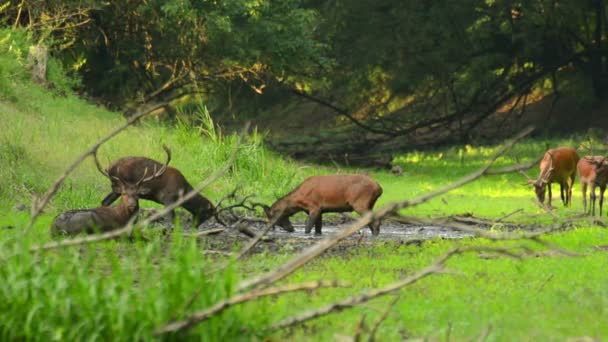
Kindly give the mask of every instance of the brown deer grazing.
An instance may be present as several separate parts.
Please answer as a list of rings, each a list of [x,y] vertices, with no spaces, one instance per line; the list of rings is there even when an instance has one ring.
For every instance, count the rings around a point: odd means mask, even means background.
[[[588,156],[581,159],[578,163],[577,167],[580,179],[582,191],[584,210],[587,214],[587,198],[586,196],[587,188],[590,187],[590,211],[594,217],[595,215],[595,204],[596,198],[595,189],[598,185],[600,189],[599,212],[602,217],[602,211],[604,195],[608,181],[608,159],[602,156]]]
[[[275,202],[271,207],[264,206],[265,212],[270,221],[290,232],[295,231],[288,218],[297,212],[304,211],[309,215],[304,232],[309,234],[314,224],[316,234],[321,234],[322,222],[322,214],[329,212],[347,212],[354,211],[362,215],[371,210],[383,191],[381,187],[377,182],[365,175],[341,174],[343,175],[322,175],[309,177],[291,192]],[[376,221],[369,224],[373,235],[378,235],[380,222]]]
[[[138,203],[138,192],[139,188],[144,182],[152,180],[157,174],[147,177],[147,169],[142,178],[134,183],[128,183],[117,177],[112,177],[113,181],[119,187],[121,195],[120,203],[114,206],[106,206],[90,209],[71,210],[63,213],[54,218],[51,228],[51,235],[55,236],[63,234],[74,235],[84,232],[86,233],[105,232],[119,228],[127,224],[131,217],[136,214],[139,208]]]
[[[146,170],[152,170],[160,175],[140,186],[138,193],[139,198],[153,201],[167,206],[177,201],[181,197],[194,189],[180,171],[175,168],[168,166],[171,159],[171,151],[165,146],[163,146],[167,154],[167,161],[163,164],[151,159],[143,157],[125,157],[117,160],[108,167],[107,171],[103,170],[95,154],[95,162],[100,172],[112,180],[112,192],[107,195],[102,201],[102,205],[106,206],[111,204],[120,196],[121,192],[120,184],[114,180],[119,178],[128,181],[141,178],[145,174]],[[193,215],[193,227],[197,227],[215,213],[215,207],[208,199],[198,194],[180,205]],[[176,216],[172,210],[169,215],[173,220]]]
[[[574,149],[566,147],[558,147],[560,148],[551,149],[545,152],[544,156],[540,163],[540,172],[538,180],[528,180],[533,186],[539,202],[544,203],[546,190],[548,187],[548,204],[551,208],[552,193],[551,188],[551,183],[560,183],[561,199],[566,207],[571,203],[572,189],[576,175],[576,166],[580,158]]]

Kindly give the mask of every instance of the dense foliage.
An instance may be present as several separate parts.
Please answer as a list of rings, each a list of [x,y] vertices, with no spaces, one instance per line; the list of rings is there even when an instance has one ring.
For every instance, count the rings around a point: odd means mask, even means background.
[[[524,1],[505,0],[425,1],[366,0],[348,1],[285,0],[169,1],[56,1],[26,0],[4,4],[1,14],[5,25],[28,28],[39,41],[53,47],[52,52],[83,79],[83,91],[119,106],[136,106],[143,103],[195,95],[206,102],[215,114],[226,113],[242,117],[269,110],[271,116],[284,115],[273,106],[294,103],[294,94],[325,107],[327,112],[343,116],[359,127],[380,136],[374,142],[386,142],[397,137],[431,132],[430,141],[466,142],[483,121],[508,103],[515,107],[524,105],[531,94],[575,95],[576,100],[589,105],[608,93],[607,13],[604,0]],[[364,148],[354,143],[352,150]]]

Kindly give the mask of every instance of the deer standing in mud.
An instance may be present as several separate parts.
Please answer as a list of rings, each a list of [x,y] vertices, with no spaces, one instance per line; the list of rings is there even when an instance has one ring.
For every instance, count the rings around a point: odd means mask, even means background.
[[[175,202],[182,196],[193,190],[193,188],[178,169],[168,166],[171,159],[171,152],[168,147],[162,146],[167,155],[167,161],[163,164],[149,158],[128,156],[117,160],[108,167],[107,171],[103,170],[96,156],[95,157],[95,162],[99,171],[112,180],[112,192],[107,195],[102,201],[102,205],[106,206],[111,204],[120,196],[121,192],[120,184],[114,180],[119,179],[132,180],[141,178],[146,170],[155,170],[162,171],[158,177],[146,182],[139,188],[138,193],[139,198],[153,201],[167,206]],[[214,215],[215,211],[214,205],[206,198],[198,194],[180,205],[192,214],[193,227],[197,227],[203,222]],[[174,220],[175,214],[172,210],[169,215]]]
[[[135,182],[130,183],[116,176],[109,176],[103,172],[101,173],[112,179],[112,181],[118,188],[120,192],[120,202],[114,206],[104,206],[96,208],[71,210],[63,213],[54,218],[51,228],[51,235],[55,236],[63,234],[72,235],[83,233],[107,232],[121,227],[127,224],[130,219],[136,214],[139,208],[138,201],[138,192],[142,185],[162,175],[163,169],[157,170],[149,176],[147,168],[140,179]]]
[[[580,179],[582,191],[584,210],[587,214],[587,197],[586,193],[589,186],[590,190],[590,211],[594,217],[595,215],[595,205],[596,199],[595,188],[599,186],[600,190],[599,208],[600,218],[602,215],[602,211],[604,195],[608,181],[608,159],[602,156],[588,156],[581,159],[578,163],[577,167]]]
[[[545,200],[545,194],[548,188],[548,206],[551,207],[552,196],[551,183],[559,183],[562,202],[567,206],[571,203],[572,191],[572,186],[574,183],[576,175],[576,167],[580,158],[574,149],[566,147],[558,147],[560,148],[551,149],[545,152],[544,156],[540,163],[540,173],[537,180],[530,179],[529,182],[534,188],[537,198],[543,204]]]
[[[382,188],[377,182],[365,175],[354,175],[344,174],[340,175],[321,175],[309,177],[292,191],[277,201],[270,207],[264,205],[264,210],[269,220],[289,232],[295,231],[288,217],[298,212],[303,211],[309,214],[304,233],[310,233],[313,225],[315,226],[315,234],[321,234],[322,222],[322,214],[329,212],[347,212],[354,211],[362,215],[372,210],[375,203],[382,193]],[[380,222],[376,221],[369,224],[373,235],[379,235]]]

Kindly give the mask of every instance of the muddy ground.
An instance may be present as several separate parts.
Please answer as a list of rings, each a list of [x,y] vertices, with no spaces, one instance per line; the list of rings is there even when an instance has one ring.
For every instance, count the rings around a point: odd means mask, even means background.
[[[458,239],[470,237],[471,234],[444,227],[428,225],[416,225],[404,224],[389,220],[384,220],[381,226],[380,233],[377,237],[373,237],[369,228],[365,228],[341,242],[342,246],[351,246],[385,242],[393,242],[397,244],[419,244],[426,240],[439,238],[444,239]],[[304,233],[305,223],[292,220],[296,232],[289,233],[278,226],[267,234],[265,239],[254,248],[253,252],[260,252],[266,250],[274,251],[281,250],[287,252],[297,251],[315,243],[328,236],[335,234],[355,222],[355,217],[344,215],[337,215],[324,220],[322,235],[315,235],[314,231],[308,234]],[[212,219],[204,223],[196,230],[192,229],[187,213],[180,213],[179,217],[182,223],[184,235],[200,239],[207,249],[223,251],[233,251],[235,245],[241,245],[252,239],[238,229],[235,223],[223,226]],[[264,229],[265,224],[260,220],[256,222],[250,222],[240,225],[246,227],[250,234],[256,234]],[[154,224],[152,229],[167,230],[169,231],[174,228],[172,223],[164,220]],[[217,234],[203,235],[207,232],[223,230]]]

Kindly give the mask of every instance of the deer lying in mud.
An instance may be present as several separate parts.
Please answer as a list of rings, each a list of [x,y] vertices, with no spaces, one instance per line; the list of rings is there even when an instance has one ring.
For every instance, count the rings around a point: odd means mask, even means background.
[[[140,186],[146,182],[152,180],[160,175],[157,172],[148,177],[146,169],[141,179],[133,183],[129,183],[117,177],[112,176],[112,180],[117,186],[120,191],[121,195],[120,203],[114,206],[106,206],[90,209],[71,210],[58,215],[54,220],[51,227],[51,235],[55,236],[63,234],[74,235],[84,232],[85,233],[105,232],[119,228],[127,224],[131,217],[136,214],[139,208],[138,203],[138,193]]]
[[[600,189],[599,210],[600,216],[602,216],[602,211],[604,195],[608,181],[608,159],[602,156],[588,156],[581,159],[578,163],[577,167],[580,179],[582,191],[584,210],[587,214],[587,200],[586,196],[587,188],[590,187],[590,210],[593,216],[595,216],[595,204],[596,198],[595,189],[598,185]]]
[[[107,195],[102,201],[102,205],[107,206],[116,200],[121,194],[120,184],[114,180],[121,179],[128,181],[141,178],[145,173],[146,170],[154,170],[154,173],[159,173],[158,177],[146,182],[139,188],[138,193],[139,198],[153,201],[167,206],[175,202],[182,196],[193,190],[193,188],[180,171],[175,168],[168,166],[171,159],[171,151],[165,146],[163,146],[167,154],[167,161],[163,164],[149,158],[128,156],[117,160],[108,167],[107,171],[103,170],[95,154],[95,162],[99,171],[112,180],[112,192]],[[197,227],[204,221],[213,216],[215,209],[214,205],[206,198],[197,193],[195,196],[184,202],[181,206],[192,214],[193,218],[193,227]],[[176,216],[172,210],[169,215],[173,220]]]
[[[551,149],[545,152],[544,156],[540,163],[540,173],[537,180],[529,179],[529,183],[533,186],[537,197],[540,202],[544,203],[546,190],[548,187],[548,206],[551,207],[552,194],[551,187],[551,183],[559,183],[562,201],[566,207],[571,203],[572,189],[576,175],[576,167],[580,158],[574,149],[566,147],[558,147],[560,148]]]
[[[275,202],[271,207],[264,206],[264,210],[269,220],[289,232],[293,232],[294,228],[288,218],[298,212],[303,211],[309,214],[305,229],[305,233],[309,234],[314,224],[316,234],[321,234],[322,222],[322,214],[329,212],[347,212],[354,211],[361,215],[372,210],[375,203],[382,193],[382,188],[376,181],[364,175],[355,175],[343,174],[341,175],[322,175],[309,177],[291,192]],[[376,221],[369,224],[373,235],[378,235],[380,222]]]

